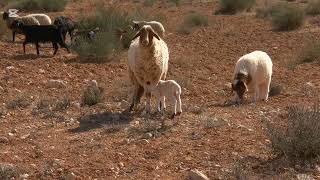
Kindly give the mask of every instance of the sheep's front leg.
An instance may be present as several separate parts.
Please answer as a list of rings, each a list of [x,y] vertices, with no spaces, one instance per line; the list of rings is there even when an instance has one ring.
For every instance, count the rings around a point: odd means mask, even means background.
[[[265,84],[260,85],[260,95],[259,100],[267,101],[268,100],[269,90],[269,84],[267,83],[263,83]]]
[[[257,103],[256,102],[260,95],[259,94],[259,89],[258,85],[255,85],[254,89],[253,102],[253,103]]]

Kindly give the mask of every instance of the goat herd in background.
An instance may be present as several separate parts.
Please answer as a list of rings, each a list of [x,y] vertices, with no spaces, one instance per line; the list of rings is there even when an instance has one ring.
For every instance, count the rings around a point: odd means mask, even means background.
[[[147,113],[151,113],[151,94],[155,95],[157,99],[157,108],[161,113],[166,107],[165,98],[171,103],[173,113],[171,118],[181,114],[181,88],[179,84],[173,80],[166,80],[168,68],[169,52],[167,45],[164,40],[165,36],[165,29],[161,23],[154,21],[149,22],[143,21],[133,21],[131,28],[135,30],[136,34],[132,39],[128,52],[128,60],[129,78],[134,87],[133,92],[132,101],[129,110],[131,111],[139,103],[142,96],[145,95],[147,100],[145,109]],[[15,41],[15,33],[23,34],[25,37],[23,44],[23,49],[25,54],[25,45],[33,42],[36,46],[37,53],[39,56],[39,43],[51,42],[54,49],[54,56],[57,52],[59,47],[58,44],[69,52],[69,48],[65,41],[67,32],[72,40],[75,36],[76,23],[67,17],[61,16],[57,17],[52,24],[50,17],[45,14],[32,14],[24,16],[17,16],[17,10],[10,10],[7,12],[3,12],[3,19],[6,23],[8,27],[12,31],[13,41]],[[253,101],[262,100],[267,101],[269,93],[272,73],[272,63],[271,59],[265,52],[259,51],[255,51],[241,57],[236,63],[233,76],[233,81],[231,86],[232,90],[236,92],[236,103],[242,103],[245,92],[251,90],[254,92]],[[86,37],[93,38],[95,34],[95,30],[91,30],[85,33]]]

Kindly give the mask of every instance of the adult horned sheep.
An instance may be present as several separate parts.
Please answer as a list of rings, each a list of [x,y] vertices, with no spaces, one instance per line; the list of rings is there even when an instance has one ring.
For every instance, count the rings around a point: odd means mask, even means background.
[[[270,87],[272,72],[272,68],[273,66],[271,58],[265,52],[259,51],[255,51],[241,57],[237,62],[235,68],[233,76],[232,90],[236,92],[236,102],[240,103],[243,99],[244,94],[248,89],[254,91],[253,101],[262,100],[267,101]]]
[[[131,105],[128,111],[130,111],[139,103],[141,98],[145,91],[146,96],[147,100],[146,108],[146,112],[149,113],[151,109],[151,90],[155,88],[160,80],[165,80],[167,74],[168,68],[169,53],[168,48],[166,44],[159,36],[150,25],[144,25],[134,37],[129,48],[128,55],[129,77],[131,81],[134,86],[133,97]]]

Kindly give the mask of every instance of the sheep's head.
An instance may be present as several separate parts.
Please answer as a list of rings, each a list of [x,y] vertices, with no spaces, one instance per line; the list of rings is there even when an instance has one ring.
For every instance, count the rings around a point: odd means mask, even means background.
[[[7,20],[9,17],[9,13],[7,12],[3,12],[3,15],[2,16],[3,20]]]
[[[246,91],[248,91],[247,83],[248,85],[251,81],[251,75],[250,77],[247,73],[243,73],[239,72],[241,73],[236,74],[236,76],[233,83],[232,84],[232,91],[235,91],[237,94],[237,101],[242,101],[243,99],[243,97]]]
[[[18,20],[14,20],[11,25],[11,28],[20,28],[24,25],[22,21]]]
[[[159,35],[153,30],[153,28],[149,25],[146,25],[142,26],[138,32],[133,38],[133,40],[137,38],[138,37],[140,37],[140,39],[139,39],[141,44],[143,45],[141,46],[147,47],[152,45],[153,41],[153,37],[156,37],[159,41],[160,39]]]

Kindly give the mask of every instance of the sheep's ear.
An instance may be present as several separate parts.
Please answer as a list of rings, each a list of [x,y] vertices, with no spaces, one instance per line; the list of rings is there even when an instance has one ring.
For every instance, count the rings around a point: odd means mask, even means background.
[[[134,40],[141,35],[141,31],[140,31],[131,39]]]
[[[160,39],[160,38],[158,34],[152,29],[151,28],[151,32],[155,38],[156,37],[159,41]]]

